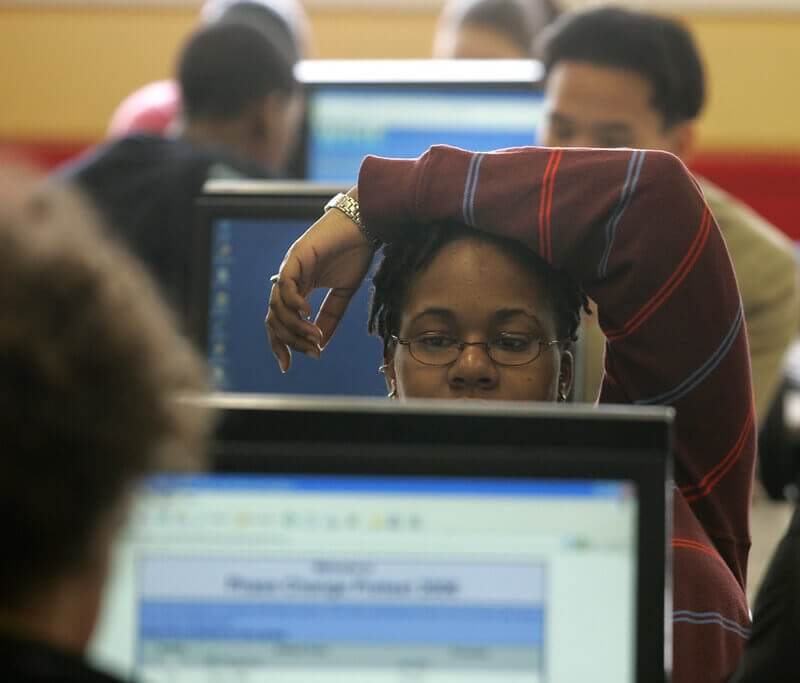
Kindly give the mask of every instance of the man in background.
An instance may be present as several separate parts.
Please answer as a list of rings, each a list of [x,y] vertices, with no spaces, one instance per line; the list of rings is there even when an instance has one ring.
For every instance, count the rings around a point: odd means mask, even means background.
[[[697,120],[705,104],[706,83],[700,56],[689,31],[674,19],[608,6],[562,16],[542,36],[541,52],[546,72],[545,115],[539,138],[543,145],[575,147],[629,147],[667,150],[688,161],[694,148]],[[800,293],[793,245],[776,227],[705,179],[698,179],[728,246],[734,265],[743,302],[750,347],[755,407],[759,425],[763,424],[780,383],[784,354],[797,333],[800,316]],[[750,555],[749,593],[753,595],[769,557],[791,513],[785,506],[772,506],[758,493],[753,510],[753,545]],[[586,364],[583,400],[594,401],[603,375],[604,342],[596,317],[584,318],[583,332]],[[626,193],[636,192],[637,170],[632,167]]]
[[[206,416],[174,396],[205,390],[204,367],[176,328],[150,280],[128,255],[102,236],[90,211],[77,199],[55,188],[36,192],[30,182],[0,170],[0,478],[0,524],[5,550],[0,576],[0,680],[18,683],[111,683],[114,679],[92,668],[84,656],[96,622],[109,567],[112,543],[127,514],[131,494],[143,476],[161,467],[185,469],[202,463],[207,431]]]
[[[202,7],[200,17],[201,23],[207,26],[219,23],[242,23],[258,29],[279,50],[286,61],[293,67],[300,59],[307,57],[310,49],[310,23],[303,7],[297,0],[207,0]],[[179,83],[171,79],[151,83],[137,90],[126,98],[117,108],[112,116],[108,132],[109,137],[118,137],[138,132],[147,132],[165,134],[174,132],[180,121],[181,104]]]
[[[177,71],[183,102],[183,117],[176,137],[141,134],[114,139],[62,170],[62,176],[76,183],[96,204],[117,233],[150,270],[178,311],[185,311],[189,295],[189,263],[195,201],[207,180],[215,178],[268,178],[280,173],[287,161],[299,127],[300,111],[299,96],[291,65],[261,31],[243,24],[213,24],[190,37],[180,56]]]
[[[667,150],[688,161],[694,149],[697,121],[705,102],[705,78],[699,53],[688,30],[670,18],[613,7],[605,7],[563,16],[543,36],[542,54],[546,72],[545,113],[539,141],[544,145],[574,147],[629,147]],[[800,320],[800,293],[792,243],[776,228],[705,179],[698,179],[730,249],[743,300],[750,345],[756,409],[759,421],[763,420],[778,388],[784,354],[796,334]],[[587,401],[595,398],[602,368],[595,367],[584,394]],[[593,360],[601,356],[602,340],[597,349],[597,326],[592,324]],[[630,191],[635,191],[636,175],[632,173]]]

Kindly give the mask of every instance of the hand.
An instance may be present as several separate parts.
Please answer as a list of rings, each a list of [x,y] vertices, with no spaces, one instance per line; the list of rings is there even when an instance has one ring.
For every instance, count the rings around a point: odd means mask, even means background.
[[[291,348],[319,359],[321,351],[331,339],[351,299],[363,280],[374,255],[374,249],[355,223],[339,210],[331,209],[305,232],[289,249],[280,267],[278,282],[273,284],[265,323],[270,345],[283,373],[289,370],[291,363]],[[330,288],[313,323],[309,322],[311,311],[307,297],[313,290],[322,287]],[[348,194],[357,198],[357,191],[354,187]]]

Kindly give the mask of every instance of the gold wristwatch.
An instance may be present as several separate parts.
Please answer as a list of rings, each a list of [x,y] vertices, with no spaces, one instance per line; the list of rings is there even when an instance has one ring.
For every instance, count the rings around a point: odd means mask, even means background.
[[[324,210],[326,212],[331,209],[336,209],[342,212],[356,224],[361,232],[373,246],[377,250],[384,242],[373,235],[368,231],[361,218],[360,207],[358,202],[355,198],[343,193],[338,193],[325,205]]]

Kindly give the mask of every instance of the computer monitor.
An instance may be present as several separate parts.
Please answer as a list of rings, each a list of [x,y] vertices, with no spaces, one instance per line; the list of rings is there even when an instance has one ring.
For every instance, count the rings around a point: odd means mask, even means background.
[[[442,402],[306,401],[236,397],[216,399],[222,416],[212,475],[156,477],[137,499],[132,525],[119,546],[101,625],[91,650],[94,660],[144,681],[294,681],[376,683],[414,680],[426,683],[482,682],[663,681],[669,632],[664,605],[670,603],[667,541],[671,410],[665,409],[605,409],[507,404],[477,406]]]
[[[542,114],[543,100],[541,88],[542,68],[539,62],[524,60],[327,60],[301,62],[295,70],[307,93],[304,147],[305,178],[315,181],[351,183],[355,181],[362,158],[368,154],[392,157],[415,158],[433,144],[447,144],[477,151],[484,151],[537,144],[536,130]]]
[[[387,389],[378,369],[382,362],[382,346],[378,340],[368,335],[366,327],[370,283],[369,277],[355,295],[332,341],[325,350],[325,361],[321,362],[298,353],[294,354],[292,372],[282,375],[268,344],[264,324],[270,287],[269,276],[277,272],[287,250],[322,214],[324,205],[342,187],[292,183],[280,183],[257,181],[216,181],[208,184],[197,204],[197,217],[193,248],[189,324],[194,338],[207,355],[213,386],[219,390],[249,393],[385,396]],[[324,292],[318,290],[311,298],[315,311],[321,303]]]

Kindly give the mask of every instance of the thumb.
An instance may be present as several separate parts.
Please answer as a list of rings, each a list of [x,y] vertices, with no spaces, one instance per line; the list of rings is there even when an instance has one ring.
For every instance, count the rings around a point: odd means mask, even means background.
[[[322,332],[322,337],[321,348],[327,346],[335,332],[353,296],[357,290],[344,288],[334,288],[329,291],[324,300],[318,312],[315,323]]]

